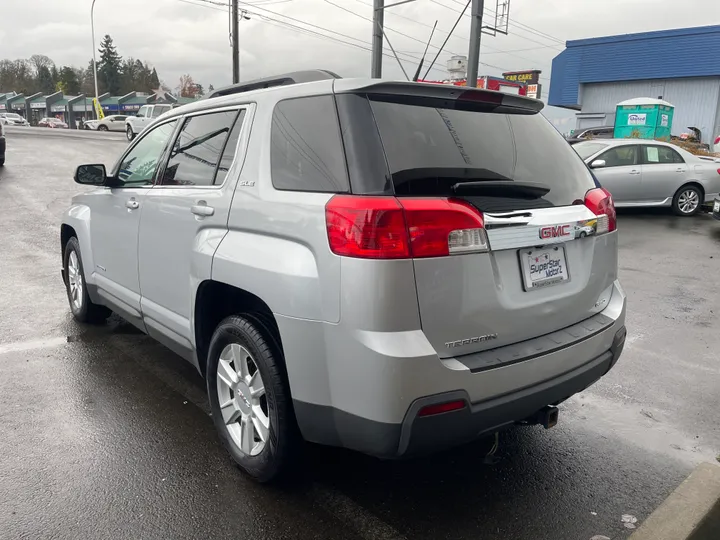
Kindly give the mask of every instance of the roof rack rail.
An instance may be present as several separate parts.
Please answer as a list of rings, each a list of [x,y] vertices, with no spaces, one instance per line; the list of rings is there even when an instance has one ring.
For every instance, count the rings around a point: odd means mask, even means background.
[[[333,79],[340,79],[341,77],[335,73],[328,70],[317,69],[315,70],[309,70],[293,72],[236,84],[215,90],[204,97],[209,98],[213,98],[267,88],[278,86],[297,84],[322,80]]]

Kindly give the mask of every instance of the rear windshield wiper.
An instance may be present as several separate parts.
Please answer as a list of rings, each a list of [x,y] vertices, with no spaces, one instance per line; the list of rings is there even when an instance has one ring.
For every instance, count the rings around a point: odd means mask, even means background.
[[[520,182],[504,180],[488,180],[486,181],[480,181],[462,182],[454,184],[451,188],[454,193],[458,195],[475,195],[503,197],[510,196],[518,196],[528,198],[540,198],[547,194],[551,189],[547,184],[532,182]]]

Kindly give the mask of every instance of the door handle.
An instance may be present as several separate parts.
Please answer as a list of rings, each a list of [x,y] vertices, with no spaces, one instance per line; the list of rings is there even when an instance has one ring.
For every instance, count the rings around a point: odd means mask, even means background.
[[[139,204],[140,205],[138,201],[134,199],[128,199],[125,204],[128,209],[133,210],[139,208]]]
[[[631,170],[629,174],[633,174],[634,175],[636,174],[640,174],[640,171],[638,170]]]
[[[198,204],[191,206],[191,212],[197,216],[207,217],[214,215],[214,208],[207,205],[205,201],[198,201]]]

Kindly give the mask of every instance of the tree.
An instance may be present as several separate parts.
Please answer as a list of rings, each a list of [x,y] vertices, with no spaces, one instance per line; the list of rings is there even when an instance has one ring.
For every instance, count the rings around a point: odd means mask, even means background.
[[[122,77],[122,58],[117,52],[116,48],[110,35],[105,35],[101,43],[99,51],[100,53],[100,60],[98,63],[98,81],[102,92],[109,92],[113,95],[117,95],[121,91]]]
[[[64,66],[60,69],[58,77],[57,88],[63,92],[63,94],[76,95],[80,93],[81,85],[77,72],[72,68],[68,66]]]
[[[142,64],[133,58],[128,58],[123,62],[122,69],[122,81],[120,93],[123,95],[138,89],[138,80],[141,75],[142,68]],[[138,64],[140,64],[140,71],[138,68]]]
[[[83,76],[80,80],[81,84],[81,92],[88,96],[95,97],[93,60],[90,60],[87,69],[84,69]]]
[[[153,68],[151,73],[149,82],[150,88],[151,90],[155,90],[162,87],[159,79],[158,74],[155,68]]]
[[[36,75],[38,75],[41,68],[45,68],[52,69],[55,65],[53,61],[48,57],[44,55],[39,55],[37,54],[30,57],[29,61],[33,68]]]
[[[45,66],[41,66],[37,72],[36,83],[37,91],[41,92],[46,95],[54,92],[55,86],[50,69]]]

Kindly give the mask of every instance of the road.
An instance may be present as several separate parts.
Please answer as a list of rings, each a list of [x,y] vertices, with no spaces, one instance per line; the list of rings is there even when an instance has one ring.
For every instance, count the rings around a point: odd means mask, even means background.
[[[705,216],[681,220],[662,210],[620,214],[621,277],[629,298],[627,349],[610,375],[562,406],[557,428],[519,428],[501,433],[495,463],[483,459],[493,441],[482,441],[438,456],[410,461],[383,462],[344,451],[308,446],[302,472],[293,481],[274,487],[257,486],[232,465],[215,436],[201,378],[183,360],[116,318],[100,329],[81,326],[72,321],[60,276],[59,220],[73,193],[86,189],[71,182],[75,165],[85,162],[112,164],[124,147],[122,139],[70,133],[41,134],[29,131],[9,135],[6,167],[0,170],[0,212],[3,222],[0,238],[0,489],[0,538],[119,539],[253,538],[258,539],[451,539],[586,540],[599,535],[618,540],[633,532],[621,520],[627,513],[642,522],[700,461],[714,461],[720,450],[720,431],[715,417],[720,409],[719,332],[716,310],[720,309],[720,224]]]

